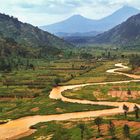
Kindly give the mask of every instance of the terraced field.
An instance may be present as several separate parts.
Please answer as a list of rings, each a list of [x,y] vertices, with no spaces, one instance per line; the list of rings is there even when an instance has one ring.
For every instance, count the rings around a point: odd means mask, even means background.
[[[47,118],[50,121],[59,119],[63,121],[68,119],[66,118],[83,118],[81,114],[87,116],[102,115],[110,109],[117,113],[122,113],[122,110],[113,108],[123,104],[116,102],[116,105],[112,102],[101,103],[97,104],[97,102],[92,104],[91,100],[96,101],[102,100],[106,101],[124,101],[119,98],[107,94],[112,90],[125,90],[130,91],[129,92],[133,90],[138,91],[140,87],[139,86],[139,82],[134,83],[122,82],[117,82],[125,79],[127,82],[133,78],[128,78],[126,75],[122,76],[115,73],[109,73],[109,75],[105,72],[109,66],[110,70],[117,61],[112,61],[91,63],[84,61],[76,61],[76,63],[68,63],[72,66],[67,65],[68,61],[61,61],[62,62],[56,61],[49,63],[45,62],[41,62],[35,70],[23,70],[22,73],[24,72],[25,76],[23,76],[19,73],[22,71],[16,71],[12,73],[8,73],[5,78],[2,74],[1,79],[1,88],[3,88],[4,94],[1,94],[1,111],[0,115],[1,119],[6,120],[11,119],[22,118],[14,121],[20,122],[28,121],[26,123],[32,127],[37,128],[37,132],[28,137],[22,139],[49,139],[53,138],[54,139],[58,138],[59,134],[65,132],[64,137],[61,138],[61,140],[68,138],[74,140],[75,138],[80,140],[81,132],[79,125],[82,123],[86,127],[86,131],[84,136],[86,140],[92,138],[98,139],[90,133],[94,131],[94,135],[98,135],[96,127],[94,123],[92,128],[92,123],[90,119],[88,120],[80,121],[75,125],[70,121],[65,122],[61,122],[41,123],[35,126],[31,126],[29,122],[33,125],[39,122],[44,122]],[[88,87],[78,86],[74,88],[67,88],[72,90],[64,92],[63,95],[71,98],[75,98],[75,102],[71,102],[71,100],[55,100],[50,99],[49,96],[50,89],[58,84],[65,85],[69,83],[73,84],[77,83],[80,84],[86,77],[90,78],[93,74],[93,80],[92,78],[87,86]],[[121,138],[124,136],[119,135],[122,130],[122,124],[126,123],[130,125],[133,133],[132,137],[136,138],[138,133],[137,128],[133,127],[135,125],[139,127],[140,123],[134,121],[140,121],[135,119],[134,120],[135,115],[134,112],[130,112],[128,118],[128,119],[133,121],[132,123],[126,122],[126,118],[122,115],[118,115],[110,116],[104,118],[103,127],[108,127],[110,117],[114,122],[117,128],[116,135]],[[10,129],[9,125],[15,122],[11,121],[5,125],[6,129],[9,129],[9,134],[7,138],[12,138],[13,134],[13,129]],[[102,131],[104,138],[108,139],[109,137],[107,129],[103,129]],[[31,130],[30,132],[25,133],[15,137],[18,138],[28,135],[35,132]],[[129,97],[128,101],[139,103],[139,98],[134,99]],[[77,136],[70,136],[73,131],[76,131]],[[1,132],[3,136],[6,132],[1,127]],[[26,131],[28,128],[25,129],[23,124],[21,123],[22,129]],[[116,81],[115,85],[109,81]],[[67,113],[69,112],[75,112],[75,113],[63,114],[61,113]],[[9,96],[10,91],[12,91],[12,96]],[[31,95],[29,90],[35,91],[37,92],[31,92]],[[85,104],[83,100],[83,103],[81,99],[85,99]],[[131,108],[133,104],[128,104]],[[118,125],[120,122],[121,126],[119,128]],[[87,113],[91,110],[95,110],[89,113]],[[31,117],[31,115],[37,115],[39,116],[35,116]],[[49,115],[48,116],[40,116],[39,115]],[[17,132],[21,133],[19,128]],[[15,80],[11,82],[8,81],[15,79]],[[90,100],[87,104],[86,100]],[[105,110],[103,111],[95,111],[97,110]],[[57,116],[52,115],[47,114],[55,114]],[[116,122],[116,119],[121,120]],[[52,131],[57,131],[53,134]],[[57,113],[60,114],[58,118]],[[59,77],[59,82],[57,83],[58,79]],[[26,93],[23,93],[25,89]],[[102,114],[99,112],[105,112]],[[132,108],[129,110],[132,111]],[[78,116],[75,116],[76,113]],[[51,128],[55,126],[55,128]],[[65,126],[66,128],[64,132]],[[30,117],[23,117],[28,116]]]
[[[64,102],[75,103],[83,104],[100,105],[104,105],[117,107],[119,108],[113,109],[107,109],[102,111],[100,110],[96,111],[84,112],[72,113],[56,115],[40,116],[35,116],[31,117],[31,116],[26,117],[13,121],[10,122],[0,127],[2,135],[1,134],[1,138],[11,138],[14,136],[18,136],[18,134],[24,133],[30,131],[29,126],[33,126],[32,125],[37,123],[40,122],[55,120],[64,120],[80,118],[91,117],[91,116],[94,117],[105,115],[105,116],[108,115],[114,114],[123,113],[123,108],[124,104],[128,106],[129,108],[129,112],[132,112],[136,104],[139,108],[139,105],[137,104],[126,102],[108,102],[110,101],[102,102],[95,102],[87,100],[82,100],[72,99],[66,98],[61,95],[62,92],[69,89],[73,89],[90,85],[102,85],[113,84],[126,83],[135,82],[139,82],[140,80],[128,80],[126,81],[117,81],[109,82],[95,83],[91,83],[79,85],[67,86],[57,87],[52,90],[49,97],[53,99],[60,99]],[[120,72],[116,72],[116,71],[121,69],[125,69],[128,68],[120,64],[115,65],[123,68],[119,68],[106,71],[109,73],[111,73],[123,75],[121,74],[126,75],[125,73]],[[20,129],[15,128],[16,126],[15,124],[19,125],[20,124],[21,124]],[[6,133],[5,129],[8,130],[9,133],[6,137]],[[132,74],[127,74],[127,76],[132,77]],[[36,110],[38,110],[38,108],[34,108],[33,111]],[[17,131],[15,133],[14,135],[13,131],[14,133],[13,129]],[[14,128],[13,126],[12,124],[14,124]],[[12,130],[11,128],[12,126],[13,128]],[[135,76],[134,76],[135,78],[137,77]],[[139,127],[139,122],[138,125]],[[98,130],[99,132],[99,127]]]
[[[42,114],[49,114],[69,112],[77,111],[94,110],[108,108],[108,107],[101,106],[97,106],[83,105],[83,106],[75,104],[70,104],[72,103],[67,104],[60,101],[56,101],[49,99],[49,93],[52,88],[56,83],[55,84],[56,79],[59,79],[60,84],[62,84],[75,78],[83,75],[83,76],[91,71],[94,71],[96,67],[100,66],[101,64],[100,62],[96,62],[90,63],[84,60],[59,60],[51,61],[51,62],[43,60],[32,60],[32,62],[35,66],[35,70],[23,68],[14,71],[9,73],[2,73],[0,76],[0,120],[14,119],[17,118],[29,115]]]

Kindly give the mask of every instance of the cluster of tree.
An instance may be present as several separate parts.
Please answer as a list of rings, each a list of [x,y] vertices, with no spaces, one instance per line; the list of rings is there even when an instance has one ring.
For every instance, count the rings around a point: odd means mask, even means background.
[[[19,45],[13,38],[9,38],[3,37],[3,36],[0,32],[0,57],[6,57],[17,56],[15,57],[19,56],[25,58],[34,58],[38,57],[39,52],[38,51],[36,48],[32,48],[28,46],[28,47],[25,46],[21,44]]]
[[[4,13],[3,12],[0,16],[1,19],[5,19],[9,20],[10,17],[12,19],[18,21],[18,18],[16,18],[12,16],[7,15]]]
[[[55,47],[49,46],[50,47],[43,46],[38,47],[40,48],[39,55],[40,58],[45,57],[58,57],[61,53],[62,55],[62,51],[59,49]]]
[[[19,57],[0,57],[0,71],[9,72],[16,69],[16,70],[20,70],[18,69],[23,68],[27,70],[27,69],[31,69],[35,70],[35,67],[33,63],[28,60],[30,59],[23,59]]]
[[[135,118],[138,119],[139,117],[139,111],[140,109],[136,104],[133,109],[135,113]],[[129,112],[129,107],[124,104],[123,106],[124,114],[125,118],[127,118],[128,110]]]
[[[87,65],[83,65],[83,64],[78,66],[78,67],[73,64],[72,65],[72,70],[84,70],[92,68],[91,67]]]
[[[110,59],[112,56],[111,57],[111,52],[109,51],[105,51],[107,52],[102,53],[102,58],[106,58]]]
[[[99,58],[105,59],[109,59],[110,60],[111,59],[112,60],[117,58],[117,55],[112,53],[111,52],[111,51],[106,51],[104,52],[100,55],[96,57],[94,56],[90,53],[84,52],[86,53],[80,53],[79,55],[81,59],[87,59],[85,60],[96,59],[101,59]],[[121,54],[121,58],[124,58],[126,56],[122,55]]]
[[[110,119],[109,123],[108,128],[109,133],[113,140],[117,139],[116,134],[116,130],[115,125]],[[100,127],[103,122],[103,119],[100,117],[96,117],[94,121],[95,125],[97,125],[98,133],[98,137],[102,136],[101,129]],[[123,127],[123,133],[125,138],[130,138],[130,128],[126,123]],[[81,132],[81,140],[85,139],[84,138],[85,125],[84,124],[80,124],[78,127],[80,128]],[[140,110],[138,106],[136,104],[134,107],[135,116],[137,120],[139,117],[139,110]],[[125,118],[127,117],[127,114],[129,110],[129,109],[130,108],[125,105],[123,105],[123,107]]]
[[[111,137],[112,140],[117,140],[116,131],[116,127],[114,123],[112,123],[114,122],[110,120],[108,124],[108,132]],[[103,119],[100,117],[96,117],[98,118],[95,118],[94,122],[97,127],[97,131],[98,133],[97,137],[99,137],[103,136],[102,134],[101,127],[102,123],[103,125]],[[122,132],[124,136],[124,138],[128,139],[128,137],[129,139],[131,135],[130,132],[130,128],[126,123],[123,127],[123,132]],[[81,132],[81,140],[84,140],[84,133],[86,129],[85,124],[82,123],[77,126],[80,128]]]
[[[60,82],[61,84],[61,79],[59,78],[55,78],[53,81],[53,86],[55,87],[59,85]]]
[[[121,125],[122,130],[121,128],[118,132],[118,130],[117,127],[113,120],[105,121],[107,120],[105,120],[101,117],[97,117],[96,119],[95,117],[93,124],[97,126],[97,133],[96,137],[97,139],[101,137],[103,138],[104,134],[104,131],[102,131],[101,126],[104,124],[108,125],[107,126],[107,130],[109,137],[109,139],[116,140],[120,139],[118,137],[118,133],[119,131],[119,134],[121,129],[121,134],[123,134],[123,138],[126,139],[131,139],[131,126],[130,128],[129,124],[125,124]],[[86,123],[80,123],[76,126],[79,128],[80,132],[81,133],[76,133],[78,131],[66,131],[66,129],[61,127],[58,128],[53,136],[53,139],[56,140],[57,140],[59,136],[59,139],[71,139],[68,137],[70,137],[74,134],[78,134],[78,137],[73,137],[73,139],[79,139],[79,137],[80,135],[81,139],[80,137],[81,140],[86,140],[87,138],[87,134],[88,136],[93,132],[91,132],[91,129],[87,129],[87,125],[84,124]],[[140,108],[136,105],[135,104],[134,109],[136,115],[136,119],[139,118],[139,113],[138,115],[139,109]],[[127,117],[127,113],[129,109],[126,105],[123,105],[123,108],[125,112],[125,116]],[[137,140],[137,137],[138,137],[139,140],[139,134],[138,136],[135,136],[136,140]],[[91,134],[90,136],[90,140],[91,138]],[[71,133],[72,132],[73,132],[75,133]],[[32,128],[34,128],[33,126]],[[88,130],[89,130],[90,130],[89,132]]]
[[[132,66],[132,70],[133,69],[140,67],[140,55],[132,55],[129,60],[129,62]]]
[[[112,53],[111,49],[110,51],[108,51],[107,50],[101,54],[101,58],[106,59],[113,60],[117,58],[119,57],[116,55],[117,54]],[[126,56],[122,55],[121,54],[121,58],[124,58]]]
[[[3,71],[7,71],[7,72],[11,71],[13,66],[15,66],[11,63],[11,59],[4,58],[0,58],[0,70]]]
[[[85,59],[89,60],[93,58],[93,55],[89,53],[81,53],[80,56],[81,59]]]
[[[54,87],[59,86],[60,83],[63,82],[67,82],[73,79],[75,76],[74,74],[71,74],[67,77],[62,79],[60,78],[56,78],[54,79],[52,84]]]
[[[11,70],[12,64],[13,64],[15,68],[15,65],[10,61],[14,61],[9,59],[18,57],[22,58],[26,58],[30,59],[35,58],[35,59],[42,58],[56,58],[60,56],[62,54],[63,56],[63,51],[58,48],[50,46],[42,46],[36,47],[26,46],[22,43],[20,44],[15,41],[15,39],[7,37],[5,37],[0,31],[0,58],[2,62],[1,63],[2,68],[0,68],[0,70],[9,71]],[[31,65],[28,67],[32,67],[32,65]]]

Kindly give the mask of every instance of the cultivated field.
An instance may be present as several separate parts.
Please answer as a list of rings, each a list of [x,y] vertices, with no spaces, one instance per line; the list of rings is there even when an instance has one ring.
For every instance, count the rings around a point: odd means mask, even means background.
[[[78,60],[56,60],[52,61],[38,60],[39,61],[31,60],[36,66],[34,70],[30,69],[30,70],[23,69],[14,71],[6,74],[2,72],[0,79],[1,79],[0,96],[0,113],[1,123],[14,119],[20,118],[25,116],[40,115],[60,114],[72,112],[78,112],[102,110],[116,108],[111,106],[101,105],[80,104],[76,103],[64,102],[60,100],[54,100],[49,98],[50,90],[55,86],[73,85],[91,83],[111,82],[118,81],[125,81],[134,79],[123,75],[119,75],[114,73],[107,73],[106,71],[109,69],[115,68],[115,64],[122,60],[105,61],[101,61],[77,59]],[[92,117],[88,118],[80,119],[73,119],[66,121],[53,121],[45,123],[40,123],[30,127],[32,129],[36,129],[38,130],[29,136],[25,137],[28,133],[24,135],[17,137],[18,139],[22,136],[21,140],[41,139],[42,140],[46,139],[48,140],[50,139],[57,140],[58,136],[62,140],[82,140],[99,139],[108,140],[113,137],[112,133],[115,133],[115,138],[121,139],[125,137],[124,127],[126,123],[130,129],[130,138],[135,140],[139,139],[139,135],[140,119],[135,116],[135,112],[127,113],[127,117],[123,114],[110,115],[106,116],[101,116],[100,129],[100,133],[98,129],[98,125]],[[95,85],[91,85],[83,87],[74,88],[74,89],[63,92],[63,96],[73,99],[87,100],[94,101],[109,101],[114,102],[116,101],[121,102],[126,101],[140,104],[140,95],[139,91],[140,89],[139,82],[132,82],[128,83],[117,84]],[[110,124],[110,120],[113,124],[113,132],[111,133],[109,127],[112,127]],[[131,69],[127,70],[122,72],[129,73]],[[126,65],[129,61],[122,61]],[[138,74],[138,70],[133,73]]]

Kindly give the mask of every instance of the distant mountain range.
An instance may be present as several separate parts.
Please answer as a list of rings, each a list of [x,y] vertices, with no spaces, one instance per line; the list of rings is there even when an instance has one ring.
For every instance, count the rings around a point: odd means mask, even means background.
[[[76,44],[108,44],[118,45],[125,46],[136,46],[140,44],[140,13],[129,18],[124,22],[123,23],[116,26],[108,31],[105,32],[98,35],[94,37],[88,36],[90,37],[66,37],[65,40],[67,40],[69,42]]]
[[[121,23],[133,15],[138,14],[140,11],[140,10],[136,9],[132,7],[124,6],[112,14],[106,17],[99,20],[95,20],[86,18],[80,15],[75,15],[61,22],[46,26],[39,27],[42,29],[46,31],[48,31],[57,35],[61,37],[65,37],[64,35],[71,34],[72,34],[71,36],[76,33],[82,33],[82,37],[83,36],[86,36],[88,32],[94,32],[98,33],[99,32],[103,32],[108,30],[112,28]],[[60,34],[58,33],[63,33],[63,36]],[[86,35],[83,34],[84,32]]]
[[[73,33],[69,33],[59,32],[54,35],[58,36],[62,38],[71,37],[84,37],[95,36],[103,32],[91,31],[91,32],[79,33],[80,32]]]
[[[43,49],[43,53],[49,54],[50,50],[53,50],[52,53],[59,49],[62,50],[60,49],[69,47],[73,46],[67,43],[63,40],[47,32],[40,29],[29,24],[20,22],[17,18],[11,17],[7,15],[3,14],[0,14],[0,44],[3,42],[5,42],[5,44],[10,44],[15,41],[16,47],[17,45],[20,50],[21,46],[25,48],[29,51],[38,50],[38,52],[42,50],[40,49]],[[7,45],[8,47],[11,45]],[[8,39],[8,43],[7,41]],[[10,51],[10,48],[9,49]]]

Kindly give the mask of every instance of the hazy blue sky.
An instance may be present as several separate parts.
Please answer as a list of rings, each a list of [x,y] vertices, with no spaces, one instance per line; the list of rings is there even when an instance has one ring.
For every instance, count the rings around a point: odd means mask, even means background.
[[[0,12],[3,13],[9,14],[19,18],[19,20],[30,23],[34,25],[43,25],[50,24],[55,22],[60,21],[74,14],[80,14],[86,17],[94,19],[98,19],[110,14],[119,8],[125,5],[133,6],[134,7],[140,9],[140,0],[5,0],[0,3]]]

